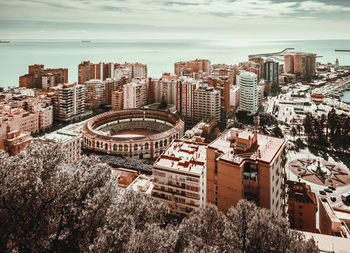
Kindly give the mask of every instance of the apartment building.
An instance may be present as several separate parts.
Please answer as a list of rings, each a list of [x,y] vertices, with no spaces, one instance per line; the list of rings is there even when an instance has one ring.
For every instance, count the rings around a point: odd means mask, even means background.
[[[121,87],[121,81],[116,80],[111,78],[107,78],[104,82],[105,95],[105,102],[103,102],[107,105],[111,105],[112,103],[112,92],[119,90]]]
[[[285,73],[296,74],[297,76],[302,78],[314,76],[316,72],[316,60],[317,54],[307,53],[296,52],[298,53],[293,53],[284,56],[284,71]]]
[[[174,64],[174,72],[178,77],[183,76],[193,77],[193,73],[199,73],[203,72],[209,74],[210,68],[209,70],[210,65],[210,61],[205,59],[195,59],[197,60],[187,61],[185,62],[181,61]]]
[[[198,87],[195,91],[194,102],[194,120],[197,122],[204,120],[208,121],[214,118],[219,122],[221,121],[221,99],[220,92],[212,87],[204,86],[200,86],[202,87]]]
[[[241,71],[241,72],[237,78],[238,78],[239,87],[239,91],[240,99],[239,97],[240,105],[240,109],[248,112],[249,114],[254,115],[258,110],[258,90],[257,79],[257,75],[251,72]]]
[[[269,85],[269,89],[270,91],[271,87],[278,87],[279,85],[279,63],[274,61],[270,59],[264,63],[264,75],[263,75],[265,83],[268,83]]]
[[[291,229],[296,229],[311,232],[317,232],[316,226],[316,222],[317,202],[315,193],[311,192],[311,187],[305,183],[298,182],[292,181],[287,181],[288,191],[287,189],[288,197],[288,217]]]
[[[230,106],[237,108],[239,105],[239,86],[237,85],[233,86],[232,86],[230,90]]]
[[[105,93],[105,82],[102,81],[97,79],[92,79],[90,80],[85,82],[85,108],[90,110],[94,110],[99,109],[100,106],[106,102]]]
[[[260,77],[262,76],[261,71],[262,69],[260,64],[252,61],[248,61],[246,62],[240,62],[238,65],[240,72],[245,72],[243,71],[254,73],[257,77],[257,82],[259,82],[261,78]],[[237,83],[237,78],[236,81]]]
[[[125,84],[123,88],[123,109],[126,109],[139,108],[147,104],[147,79],[136,78],[132,80],[132,82]]]
[[[286,140],[264,135],[252,131],[233,128],[222,133],[218,138],[208,145],[207,152],[207,201],[217,206],[219,210],[225,213],[233,206],[236,206],[240,199],[247,199],[255,202],[258,206],[269,209],[277,215],[281,215],[285,213],[284,189],[285,159],[285,152]]]
[[[114,91],[112,93],[112,98],[111,96],[112,102],[112,110],[122,110],[123,108],[123,89],[118,89],[120,90]]]
[[[118,68],[120,64],[116,63],[107,63],[101,62],[96,64],[92,63],[89,61],[82,61],[78,66],[78,84],[85,84],[85,82],[94,79],[98,79],[103,81],[109,78],[114,78],[115,69],[117,69]]]
[[[38,64],[34,64],[36,65],[30,65],[28,68],[28,74],[19,77],[19,85],[20,87],[31,88],[36,88],[41,89],[46,88],[46,90],[48,86],[54,86],[61,83],[67,83],[68,81],[68,69],[66,68],[50,69],[46,69],[45,70],[44,65]]]
[[[71,84],[62,84],[55,87],[50,87],[50,92],[53,97],[54,119],[60,121],[70,121],[75,119],[81,117],[85,110],[85,86],[76,84],[75,82]]]
[[[229,78],[227,76],[223,76],[214,78],[210,76],[204,80],[204,83],[208,83],[209,86],[214,88],[220,92],[221,108],[221,117],[224,118],[229,110],[230,105],[230,88],[231,86]]]
[[[179,140],[174,140],[158,158],[154,164],[152,171],[153,181],[152,198],[167,203],[172,213],[182,216],[188,216],[193,209],[200,207],[204,207],[206,200],[206,148],[207,148],[206,144]]]
[[[176,105],[177,111],[181,113],[184,117],[186,122],[187,121],[193,121],[194,117],[195,105],[195,92],[197,88],[198,86],[199,88],[199,82],[192,78],[184,77],[180,77],[178,82],[177,85],[177,94]]]
[[[117,68],[115,69],[114,76],[116,80],[120,80],[125,79],[127,84],[127,82],[131,82],[133,78],[138,78],[142,79],[147,78],[147,65],[141,63],[135,62],[137,63],[129,63],[119,64]]]

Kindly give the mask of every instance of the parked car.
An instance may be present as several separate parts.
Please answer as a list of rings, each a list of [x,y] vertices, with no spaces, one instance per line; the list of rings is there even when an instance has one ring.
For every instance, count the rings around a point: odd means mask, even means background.
[[[337,190],[336,189],[334,186],[328,186],[330,187],[327,187],[333,191]]]
[[[336,201],[336,197],[335,196],[331,196],[330,198],[332,202],[335,202]]]
[[[318,192],[322,195],[326,195],[326,192],[321,190]]]
[[[341,199],[345,202],[350,201],[350,192],[346,193],[341,195]]]
[[[326,192],[331,193],[333,192],[331,189],[327,188],[323,190]]]

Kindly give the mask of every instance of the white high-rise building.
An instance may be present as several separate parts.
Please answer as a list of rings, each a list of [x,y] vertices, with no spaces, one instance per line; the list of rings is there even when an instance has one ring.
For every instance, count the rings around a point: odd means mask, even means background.
[[[135,78],[131,82],[124,85],[123,107],[125,109],[139,108],[147,104],[147,80],[145,79]]]
[[[257,79],[257,75],[251,72],[247,72],[243,71],[238,75],[239,88],[240,100],[240,109],[243,110],[248,111],[250,115],[251,115],[255,114],[258,110],[258,90]]]

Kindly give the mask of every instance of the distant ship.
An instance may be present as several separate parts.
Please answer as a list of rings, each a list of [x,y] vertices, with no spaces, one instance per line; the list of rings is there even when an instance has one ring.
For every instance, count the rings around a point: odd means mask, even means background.
[[[86,43],[91,42],[90,40],[81,40],[82,43]]]
[[[10,41],[0,40],[0,43],[10,43]]]
[[[317,105],[322,104],[325,97],[323,94],[317,92],[312,94],[311,93],[311,98],[313,102]]]
[[[350,52],[350,50],[344,49],[335,49],[335,52]]]

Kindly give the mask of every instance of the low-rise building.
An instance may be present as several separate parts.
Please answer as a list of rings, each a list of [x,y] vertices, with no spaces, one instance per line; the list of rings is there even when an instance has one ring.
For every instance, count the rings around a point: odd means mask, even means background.
[[[31,137],[29,132],[22,132],[18,130],[14,130],[16,131],[8,132],[6,135],[6,139],[5,137],[4,142],[5,150],[11,155],[16,155],[22,151],[32,140],[32,137]]]
[[[153,182],[152,177],[141,174],[129,185],[128,189],[132,189],[133,190],[150,196],[153,188]]]
[[[117,173],[118,177],[118,187],[127,188],[138,176],[139,175],[137,171],[124,168],[117,168],[113,170]]]
[[[319,198],[319,229],[321,234],[331,235],[350,239],[350,232],[348,226],[350,223],[350,212],[339,208],[334,208],[326,197]],[[349,243],[350,246],[350,240]]]
[[[79,160],[81,156],[81,145],[82,129],[84,122],[80,122],[82,123],[72,124],[59,130],[47,134],[40,138],[39,140],[45,144],[58,145],[60,146],[64,153],[66,162],[71,163]]]

